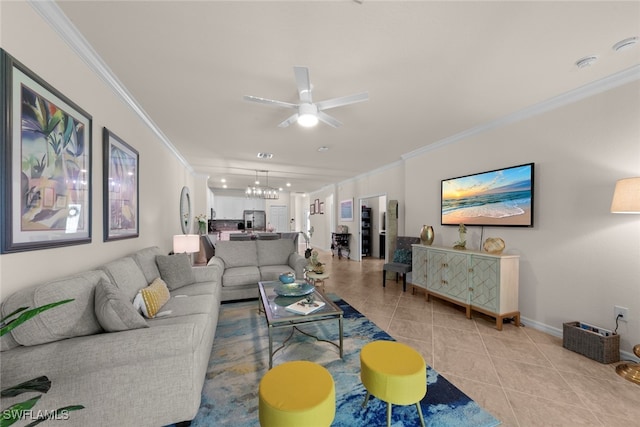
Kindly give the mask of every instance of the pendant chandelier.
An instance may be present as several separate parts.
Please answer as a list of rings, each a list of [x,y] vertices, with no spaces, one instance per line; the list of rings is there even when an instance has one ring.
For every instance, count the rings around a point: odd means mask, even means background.
[[[258,178],[258,172],[256,169],[256,179],[253,185],[248,186],[245,192],[247,198],[255,198],[262,199],[275,200],[279,199],[279,189],[269,186],[268,177],[268,171],[259,171],[265,173],[266,177],[266,186],[259,186],[260,182]]]

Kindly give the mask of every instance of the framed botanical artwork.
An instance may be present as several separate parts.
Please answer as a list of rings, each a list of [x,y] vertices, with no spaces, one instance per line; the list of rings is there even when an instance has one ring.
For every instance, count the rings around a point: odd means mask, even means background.
[[[319,199],[315,199],[314,203],[315,213],[318,214],[320,213],[320,201]]]
[[[1,252],[6,253],[91,243],[91,208],[92,194],[91,187],[92,165],[92,117],[86,112],[6,52],[0,48],[0,137],[5,147],[0,152],[0,197],[2,204],[0,211],[0,223],[2,227]]]
[[[310,215],[314,215],[316,213],[315,210],[315,203],[314,203],[310,205]]]
[[[324,214],[324,202],[320,202],[319,205],[319,214]]]
[[[341,221],[353,221],[353,199],[348,199],[340,202],[340,217],[339,217]]]
[[[139,237],[139,153],[115,134],[104,127],[103,132],[103,191],[104,241],[118,240]]]

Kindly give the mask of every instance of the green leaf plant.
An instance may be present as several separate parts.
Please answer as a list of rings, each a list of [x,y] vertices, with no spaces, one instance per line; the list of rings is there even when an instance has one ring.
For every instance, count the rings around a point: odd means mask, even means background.
[[[10,426],[21,419],[23,419],[28,411],[31,411],[40,399],[43,393],[47,393],[51,387],[51,381],[45,376],[41,376],[17,385],[4,389],[0,393],[0,397],[5,398],[14,397],[24,393],[29,393],[36,392],[41,394],[28,400],[13,405],[6,409],[4,409],[0,415],[0,427]],[[73,301],[73,298],[64,300],[34,308],[29,310],[28,307],[20,307],[12,313],[0,319],[0,337],[5,335],[15,328],[41,313],[45,311],[69,302]],[[32,422],[24,427],[31,427],[49,419],[63,419],[72,411],[83,409],[83,405],[72,405],[60,408],[54,411],[44,411]]]

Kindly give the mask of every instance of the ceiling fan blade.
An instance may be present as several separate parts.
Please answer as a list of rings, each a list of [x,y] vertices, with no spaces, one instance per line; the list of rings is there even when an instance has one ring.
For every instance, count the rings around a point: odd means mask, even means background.
[[[342,123],[333,117],[321,111],[318,111],[317,116],[319,120],[335,128],[341,127]]]
[[[309,72],[307,67],[294,66],[294,72],[299,96],[301,103],[312,103],[311,86],[309,76]]]
[[[351,104],[368,100],[369,99],[368,92],[363,92],[361,93],[355,94],[337,98],[335,98],[315,103],[319,111]]]
[[[297,121],[298,117],[298,113],[296,113],[294,114],[279,124],[278,127],[285,128],[283,127],[287,127],[293,123]]]
[[[269,99],[253,96],[246,95],[242,98],[246,101],[255,102],[275,107],[280,107],[293,109],[297,109],[299,105],[286,102]]]

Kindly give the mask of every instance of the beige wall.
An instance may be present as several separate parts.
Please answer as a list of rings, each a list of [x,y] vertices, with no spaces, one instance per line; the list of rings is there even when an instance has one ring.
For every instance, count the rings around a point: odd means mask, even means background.
[[[20,288],[97,266],[119,256],[147,246],[158,245],[165,252],[171,251],[171,236],[180,232],[179,213],[179,199],[182,186],[186,185],[193,189],[193,178],[186,168],[113,92],[85,65],[26,2],[4,2],[0,3],[0,39],[2,48],[93,116],[92,152],[92,243],[61,248],[0,255],[0,299]],[[102,127],[107,127],[140,153],[140,238],[103,243],[102,152]]]
[[[452,246],[458,238],[457,227],[440,227],[440,180],[535,161],[535,228],[508,228],[484,227],[484,237],[500,237],[505,240],[508,252],[521,254],[519,306],[525,323],[560,334],[563,322],[579,320],[611,329],[615,328],[614,305],[628,306],[630,313],[629,323],[620,322],[621,348],[629,352],[640,339],[640,215],[616,215],[609,212],[614,186],[617,179],[640,175],[640,82],[636,81],[531,118],[489,131],[406,160],[406,223],[409,230],[418,230],[422,224],[434,225],[436,245]],[[467,235],[468,247],[480,248],[480,227],[470,227]]]
[[[467,237],[469,249],[479,249],[481,237],[501,237],[507,242],[506,252],[520,254],[520,309],[526,325],[560,336],[563,322],[579,320],[611,329],[615,329],[614,304],[629,308],[629,323],[620,322],[621,349],[631,358],[631,349],[640,339],[640,215],[613,215],[609,211],[615,180],[640,174],[640,82],[636,81],[564,106],[484,132],[415,156],[407,156],[404,162],[337,184],[335,202],[349,198],[357,200],[376,194],[387,194],[387,200],[399,200],[399,235],[417,235],[422,224],[434,225],[435,245],[451,247],[458,238],[457,227],[441,227],[440,222],[440,183],[443,179],[530,162],[536,163],[534,228],[469,227]],[[360,224],[355,221],[346,224],[355,231]],[[325,223],[314,228],[330,233]],[[323,237],[318,236],[316,246],[324,244]],[[358,242],[352,238],[352,251]],[[322,196],[322,192],[310,198]]]

